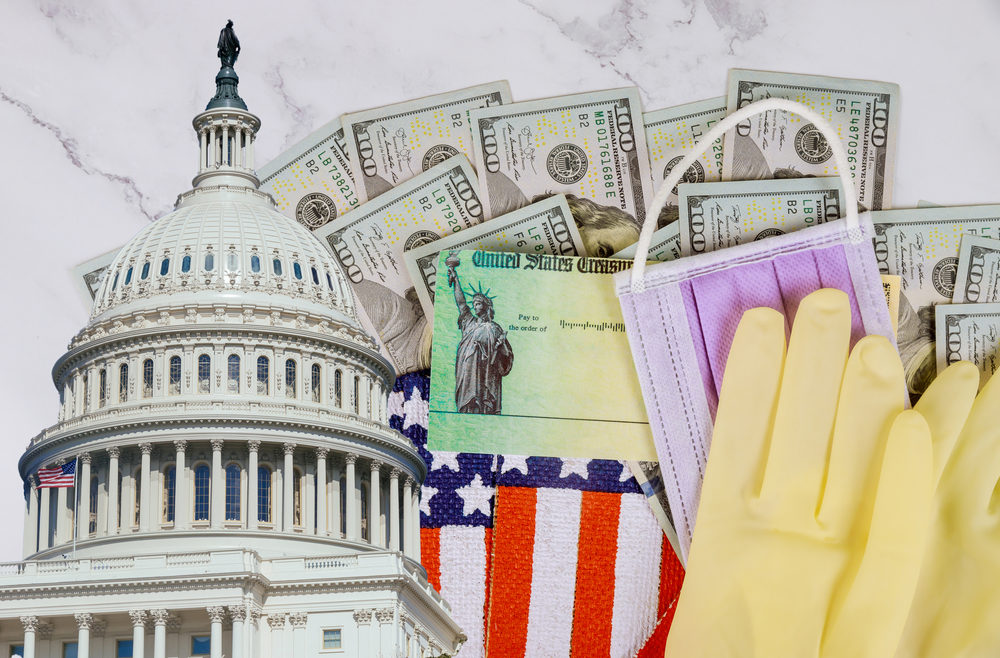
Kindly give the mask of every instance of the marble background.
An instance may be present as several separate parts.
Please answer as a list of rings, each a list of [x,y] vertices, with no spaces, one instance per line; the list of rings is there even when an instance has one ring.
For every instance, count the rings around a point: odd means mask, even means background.
[[[921,198],[949,205],[1000,201],[995,181],[1000,135],[994,35],[1000,27],[1000,4],[989,0],[812,2],[800,0],[624,0],[620,2],[520,0],[413,2],[240,3],[224,10],[221,3],[34,0],[5,0],[0,10],[0,276],[2,283],[0,337],[6,350],[0,375],[2,421],[0,488],[0,561],[20,559],[22,525],[21,484],[15,465],[29,438],[56,421],[57,397],[49,370],[90,313],[70,272],[74,266],[124,243],[143,226],[171,210],[176,195],[189,187],[197,162],[197,144],[190,121],[214,93],[217,31],[232,17],[243,48],[238,64],[241,95],[264,123],[256,148],[260,164],[340,113],[504,78],[518,100],[634,84],[640,88],[647,111],[724,94],[727,70],[734,66],[892,81],[901,84],[903,96],[894,207],[911,207]]]

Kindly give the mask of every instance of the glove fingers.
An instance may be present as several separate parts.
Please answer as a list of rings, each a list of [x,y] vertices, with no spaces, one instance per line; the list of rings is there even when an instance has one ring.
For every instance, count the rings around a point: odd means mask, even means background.
[[[890,430],[882,463],[867,541],[861,561],[840,606],[834,608],[831,625],[825,635],[823,657],[881,657],[893,655],[903,630],[916,587],[931,519],[930,507],[933,495],[933,456],[930,431],[926,422],[917,411],[907,410],[898,415]],[[849,581],[852,574],[847,573],[844,580]]]
[[[1000,377],[994,375],[986,384],[974,404],[955,447],[955,453],[942,474],[941,487],[948,498],[959,501],[963,509],[962,519],[970,520],[988,513],[1000,472]]]
[[[858,342],[849,356],[841,389],[825,487],[819,515],[820,525],[833,537],[846,537],[856,516],[861,503],[874,488],[878,474],[876,458],[884,452],[884,441],[896,416],[904,409],[905,382],[902,364],[894,346],[883,336],[869,336]]]
[[[973,406],[980,383],[980,372],[971,362],[962,361],[953,364],[937,376],[914,407],[926,420],[930,428],[933,439],[934,461],[934,481],[936,486],[955,446],[956,442]]]
[[[851,323],[850,306],[846,295],[840,290],[824,289],[808,295],[799,306],[789,341],[761,494],[766,505],[777,504],[796,524],[814,521],[819,500],[840,389],[849,347]]]
[[[766,447],[780,384],[785,351],[785,317],[771,308],[755,308],[744,313],[738,326],[726,364],[699,511],[710,505],[733,505],[743,492],[748,492],[747,498],[755,497],[759,488]]]

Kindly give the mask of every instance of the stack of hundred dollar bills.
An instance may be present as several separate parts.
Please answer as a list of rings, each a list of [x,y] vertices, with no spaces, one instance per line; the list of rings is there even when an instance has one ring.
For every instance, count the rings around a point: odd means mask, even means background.
[[[985,380],[996,370],[1000,322],[1000,205],[944,208],[925,203],[914,209],[891,209],[900,103],[899,86],[883,82],[737,69],[730,71],[725,96],[644,112],[637,87],[515,102],[507,82],[494,82],[373,109],[347,112],[323,126],[258,170],[262,189],[272,195],[279,210],[315,232],[339,262],[357,299],[362,321],[400,374],[429,367],[434,294],[440,252],[468,249],[576,256],[631,258],[654,189],[712,125],[740,106],[773,96],[807,104],[833,123],[852,161],[857,199],[844,199],[828,142],[810,122],[776,110],[751,119],[725,135],[688,170],[658,218],[650,260],[668,260],[724,248],[839,218],[849,202],[872,212],[876,235],[875,246],[888,304],[898,321],[898,342],[912,396],[917,398],[938,370],[958,359],[978,364]],[[676,542],[657,462],[629,462],[669,539]],[[77,279],[92,298],[114,251],[77,267]]]

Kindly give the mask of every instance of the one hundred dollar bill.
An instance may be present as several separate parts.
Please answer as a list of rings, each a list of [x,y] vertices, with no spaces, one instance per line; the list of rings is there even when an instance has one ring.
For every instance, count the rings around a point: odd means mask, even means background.
[[[656,230],[652,235],[651,244],[647,257],[647,261],[660,262],[672,261],[681,257],[680,227],[678,222],[673,222],[660,229]],[[636,254],[636,245],[633,244],[613,255],[613,258],[633,260]]]
[[[82,263],[73,268],[73,278],[78,284],[83,298],[88,307],[93,305],[97,293],[107,270],[120,250],[119,247]]]
[[[631,460],[626,463],[636,479],[667,539],[679,560],[682,555],[667,496],[663,479],[658,462],[654,461],[639,461]]]
[[[901,290],[901,277],[896,275],[881,274],[881,278],[883,287],[883,291],[889,310],[892,327],[895,336],[898,331],[899,305]]]
[[[585,256],[582,240],[564,196],[555,195],[546,199],[411,250],[404,253],[404,261],[416,288],[416,292],[428,321],[433,322],[434,293],[436,286],[438,255],[445,250],[454,251],[473,249],[500,252],[536,253],[567,256]]]
[[[680,226],[681,253],[685,255],[709,252],[794,231],[840,218],[843,206],[843,195],[838,177],[762,180],[683,184],[679,186]]]
[[[359,312],[375,330],[389,354],[395,368],[400,374],[426,368],[429,363],[429,327],[415,291],[414,284],[403,263],[403,252],[410,249],[473,226],[483,221],[482,206],[476,190],[478,182],[466,156],[458,155],[439,164],[359,208],[321,227],[316,233],[328,246],[347,277],[360,305]]]
[[[313,231],[361,204],[352,178],[345,150],[344,135],[339,119],[334,119],[276,157],[257,171],[261,190],[271,194],[279,211]]]
[[[955,287],[952,300],[955,304],[970,303],[1000,303],[1000,240],[970,235],[962,237],[958,262]]]
[[[608,257],[636,241],[651,195],[652,184],[639,94],[635,87],[573,95],[473,110],[471,115],[475,159],[488,218],[502,215],[553,193],[565,193],[589,255]]]
[[[498,81],[391,105],[343,115],[342,120],[346,137],[346,149],[362,201],[377,197],[397,185],[455,155],[463,154],[472,159],[472,145],[468,114],[471,109],[511,103],[511,94],[507,81]]]
[[[901,276],[897,341],[906,374],[908,388],[914,400],[923,392],[935,376],[935,305],[949,303],[953,300],[961,244],[966,234],[995,238],[1000,238],[1000,205],[940,207],[892,210],[871,213],[874,226],[874,249],[881,273]]]
[[[758,100],[775,97],[796,101],[807,105],[830,122],[840,138],[852,166],[851,173],[862,209],[875,210],[890,207],[898,125],[900,94],[898,85],[884,82],[738,69],[732,69],[729,74],[727,109],[729,113]],[[813,176],[832,176],[838,173],[832,157],[833,151],[826,139],[813,124],[796,115],[772,110],[747,119],[725,134],[723,148],[723,180],[740,180]]]
[[[677,163],[694,147],[709,129],[726,115],[726,96],[711,99],[645,113],[643,117],[655,191]],[[721,179],[722,154],[722,141],[720,138],[692,165],[681,179],[681,183],[695,183],[717,181]],[[657,228],[661,229],[678,218],[676,186],[668,198],[657,220]]]
[[[596,258],[465,250],[440,253],[435,304],[427,449],[463,452],[614,459],[657,460],[618,300],[614,292],[613,273],[629,268],[629,261]]]
[[[972,362],[980,369],[982,385],[1000,368],[1000,303],[985,303],[983,304],[940,304],[935,309],[935,314],[937,338],[936,345],[937,369],[939,373],[953,363],[964,360]]]

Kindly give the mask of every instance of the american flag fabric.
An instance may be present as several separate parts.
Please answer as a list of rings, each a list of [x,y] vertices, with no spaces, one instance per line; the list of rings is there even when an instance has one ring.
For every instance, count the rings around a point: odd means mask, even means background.
[[[74,486],[75,478],[76,460],[74,460],[58,467],[38,469],[37,475],[39,483],[37,488],[64,488]]]
[[[429,381],[427,371],[399,376],[390,399],[390,423],[412,441],[428,465],[428,474],[421,491],[421,557],[429,579],[451,605],[453,617],[469,638],[458,655],[464,658],[524,656],[640,656],[663,655],[663,645],[684,573],[631,473],[621,461],[437,452],[426,449]]]

